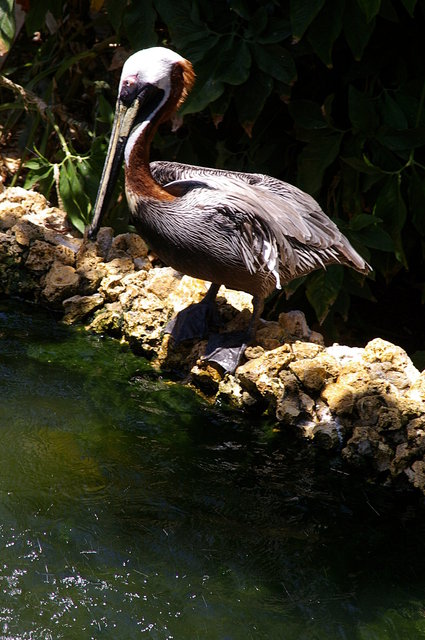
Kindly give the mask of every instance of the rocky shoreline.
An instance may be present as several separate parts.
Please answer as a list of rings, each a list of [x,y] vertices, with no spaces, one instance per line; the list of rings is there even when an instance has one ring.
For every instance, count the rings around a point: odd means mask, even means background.
[[[257,331],[255,343],[247,349],[246,360],[232,376],[225,375],[202,360],[206,341],[175,346],[163,329],[172,316],[191,303],[199,301],[206,291],[205,283],[177,273],[170,268],[155,266],[144,242],[136,235],[128,233],[113,237],[112,229],[102,228],[95,243],[84,243],[78,233],[72,230],[61,210],[51,207],[41,194],[12,187],[0,194],[0,293],[38,303],[59,312],[66,324],[82,323],[91,331],[109,334],[127,341],[135,351],[149,358],[154,366],[191,385],[212,400],[224,401],[249,412],[268,413],[281,428],[291,427],[317,446],[341,457],[346,467],[361,471],[367,480],[402,489],[414,486],[425,494],[425,373],[417,370],[403,349],[377,337],[362,348],[337,345],[325,346],[321,335],[310,330],[301,312],[282,313],[276,322],[262,322]],[[248,294],[223,289],[220,293],[219,304],[223,330],[230,331],[246,325],[250,318],[251,299]]]

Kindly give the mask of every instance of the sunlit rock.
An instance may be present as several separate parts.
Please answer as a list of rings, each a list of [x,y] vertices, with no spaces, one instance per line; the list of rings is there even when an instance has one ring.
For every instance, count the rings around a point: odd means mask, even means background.
[[[76,293],[78,289],[79,281],[79,277],[74,268],[56,261],[52,265],[44,280],[44,286],[42,290],[42,296],[44,300],[56,307],[60,305],[63,301]]]
[[[104,297],[99,292],[90,296],[86,296],[76,295],[66,299],[63,302],[64,314],[63,321],[68,324],[73,324],[81,321],[94,311],[102,306],[104,302]]]
[[[40,240],[35,240],[31,245],[25,263],[27,269],[37,272],[44,272],[48,270],[52,264],[54,260],[53,248],[50,244]]]

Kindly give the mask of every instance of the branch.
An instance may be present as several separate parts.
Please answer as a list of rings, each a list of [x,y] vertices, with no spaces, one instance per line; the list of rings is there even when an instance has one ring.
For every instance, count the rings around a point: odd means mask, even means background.
[[[33,92],[12,81],[5,76],[0,74],[0,85],[9,89],[21,97],[27,110],[33,106],[37,109],[42,117],[46,119],[48,118],[47,111],[48,113],[49,108],[47,104]]]

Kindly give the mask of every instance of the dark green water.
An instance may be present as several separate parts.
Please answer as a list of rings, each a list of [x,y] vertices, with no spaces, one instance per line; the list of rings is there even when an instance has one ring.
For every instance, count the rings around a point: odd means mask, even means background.
[[[337,460],[330,463],[286,436],[273,433],[271,425],[228,414],[219,414],[186,389],[157,379],[145,363],[115,342],[58,325],[52,317],[33,308],[0,301],[0,639],[65,640],[154,638],[198,639],[425,639],[425,519],[414,499],[393,498],[341,473]]]

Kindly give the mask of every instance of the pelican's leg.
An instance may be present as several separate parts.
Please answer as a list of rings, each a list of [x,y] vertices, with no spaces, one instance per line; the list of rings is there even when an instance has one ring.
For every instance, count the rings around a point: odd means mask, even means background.
[[[253,297],[253,311],[251,319],[246,331],[242,331],[212,334],[208,342],[204,359],[210,362],[218,365],[227,373],[233,374],[241,362],[246,348],[254,338],[256,327],[264,307],[264,298]]]
[[[215,284],[211,284],[204,298],[198,303],[192,304],[178,313],[173,319],[169,321],[165,328],[165,333],[170,333],[176,344],[188,339],[202,338],[208,333],[211,322],[214,317],[215,305],[215,301],[220,285]]]

